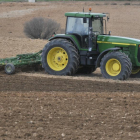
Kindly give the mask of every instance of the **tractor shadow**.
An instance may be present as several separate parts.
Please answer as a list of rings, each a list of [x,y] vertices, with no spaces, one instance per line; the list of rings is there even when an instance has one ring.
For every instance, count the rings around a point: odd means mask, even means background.
[[[77,73],[73,76],[82,77],[87,77],[91,78],[92,77],[96,78],[105,79],[102,75],[100,71],[98,70],[90,74],[86,74],[78,73],[77,75]]]

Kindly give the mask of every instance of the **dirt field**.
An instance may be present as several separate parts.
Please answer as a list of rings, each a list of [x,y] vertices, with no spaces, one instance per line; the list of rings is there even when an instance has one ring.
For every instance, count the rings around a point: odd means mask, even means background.
[[[105,79],[102,76],[99,69],[96,72],[90,75],[60,76],[54,76],[46,74],[44,71],[37,72],[31,71],[23,72],[19,71],[14,75],[10,76],[5,74],[3,70],[0,73],[0,140],[63,140],[61,139],[70,140],[136,140],[140,140],[140,79],[134,79],[130,78],[125,81],[117,81]],[[130,2],[55,2],[37,3],[33,4],[29,3],[0,3],[0,58],[15,56],[17,54],[32,52],[35,52],[41,50],[47,42],[47,40],[34,40],[26,38],[23,32],[24,23],[34,17],[42,16],[43,17],[48,17],[54,19],[61,24],[61,28],[65,28],[65,21],[64,12],[81,11],[84,7],[86,12],[90,6],[93,12],[101,12],[110,13],[110,20],[108,23],[108,31],[111,30],[113,35],[117,35],[131,37],[140,39],[139,29],[140,17],[139,18],[140,6],[140,2]],[[126,5],[126,3],[130,3],[130,5]]]

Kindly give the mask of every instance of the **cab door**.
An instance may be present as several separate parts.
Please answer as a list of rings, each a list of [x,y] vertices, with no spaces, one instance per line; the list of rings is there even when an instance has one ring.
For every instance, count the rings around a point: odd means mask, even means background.
[[[97,36],[103,34],[103,18],[93,18],[92,21],[93,35],[93,50],[97,50]]]

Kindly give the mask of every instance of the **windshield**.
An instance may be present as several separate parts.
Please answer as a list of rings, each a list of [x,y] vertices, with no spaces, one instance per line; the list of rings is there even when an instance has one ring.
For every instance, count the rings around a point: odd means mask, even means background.
[[[103,34],[103,18],[96,18],[98,19],[93,19],[92,23],[93,31],[95,34]]]
[[[83,18],[68,17],[67,21],[67,25],[66,34],[73,33],[77,33],[81,35],[88,35],[89,20],[90,19],[86,18],[86,23],[83,23]]]

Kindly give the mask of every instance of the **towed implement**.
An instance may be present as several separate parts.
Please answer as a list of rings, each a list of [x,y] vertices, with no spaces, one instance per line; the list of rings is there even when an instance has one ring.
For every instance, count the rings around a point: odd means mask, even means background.
[[[0,60],[0,67],[5,67],[5,71],[7,74],[11,74],[15,73],[15,67],[19,67],[32,65],[36,66],[41,64],[41,56],[42,50],[36,53],[24,54],[17,55],[16,57],[1,59]]]

